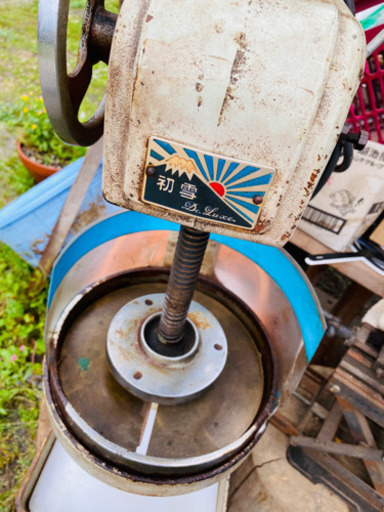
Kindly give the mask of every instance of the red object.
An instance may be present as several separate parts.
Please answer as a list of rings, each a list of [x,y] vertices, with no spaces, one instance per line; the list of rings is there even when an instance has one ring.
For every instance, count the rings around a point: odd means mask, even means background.
[[[382,0],[355,0],[356,13],[366,9],[381,3]]]
[[[225,189],[223,185],[221,183],[217,182],[211,182],[210,185],[213,190],[220,196],[223,197],[225,194]]]
[[[362,129],[368,131],[370,140],[384,144],[384,45],[381,45],[366,62],[365,73],[359,88],[351,106],[347,122],[355,132]],[[360,11],[381,3],[383,0],[355,0],[356,10]],[[384,27],[384,25],[381,25],[365,32],[367,42],[371,41]]]
[[[53,174],[59,170],[61,170],[57,168],[52,166],[48,166],[43,164],[40,164],[29,158],[23,151],[22,146],[20,142],[17,143],[17,149],[18,155],[20,159],[23,164],[28,170],[36,182],[40,182],[49,176]]]

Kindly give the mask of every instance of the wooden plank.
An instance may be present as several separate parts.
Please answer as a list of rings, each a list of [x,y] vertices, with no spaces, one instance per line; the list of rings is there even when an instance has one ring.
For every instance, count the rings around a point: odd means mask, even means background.
[[[379,274],[363,263],[359,261],[343,263],[329,265],[341,273],[373,292],[382,297],[384,297],[384,280]],[[322,254],[335,252],[317,240],[311,237],[299,229],[296,230],[293,236],[290,240],[291,243],[311,254]]]
[[[355,316],[359,314],[363,308],[365,304],[370,298],[372,294],[371,290],[366,287],[365,283],[352,282],[344,292],[341,298],[332,309],[332,314],[340,319],[342,324],[346,325],[350,325]]]
[[[297,446],[317,451],[328,453],[360,458],[382,463],[384,452],[376,448],[367,447],[358,445],[328,441],[319,443],[317,439],[306,436],[296,436],[291,438],[290,442],[292,446]]]
[[[271,417],[270,423],[282,433],[289,436],[299,435],[299,431],[296,425],[287,417],[278,411]]]
[[[368,447],[372,448],[376,448],[376,443],[367,420],[367,419],[350,404],[338,397],[338,401],[355,441]],[[384,496],[384,465],[383,460],[379,461],[375,461],[363,459],[364,463],[372,481],[373,485],[378,492]]]
[[[40,408],[39,419],[36,438],[36,450],[38,451],[47,437],[51,433],[51,428],[49,420],[45,396],[43,396],[40,401]]]
[[[374,370],[376,375],[378,376],[379,375],[378,370],[384,370],[384,346],[383,344],[378,355],[377,359],[372,366],[373,370]],[[379,373],[382,375],[382,372]]]
[[[355,408],[359,410],[367,417],[383,428],[384,428],[384,410],[383,397],[373,389],[341,369],[338,368],[329,383],[330,390],[337,396],[352,404]]]
[[[353,347],[358,349],[362,352],[366,354],[374,359],[376,359],[378,354],[377,350],[375,350],[372,346],[358,340],[354,340],[352,344]]]
[[[363,351],[359,350],[354,346],[352,346],[348,351],[345,357],[349,357],[347,358],[351,360],[349,361],[355,361],[361,364],[367,368],[371,368],[373,363],[375,359],[362,352]]]
[[[360,504],[359,510],[362,511],[364,510],[375,511],[383,510],[384,502],[384,498],[380,495],[369,485],[363,481],[356,475],[349,470],[333,457],[326,453],[320,451],[305,449],[303,449],[304,452],[327,472],[331,474],[333,478],[338,480],[338,485],[333,479],[333,485],[337,484],[337,488],[343,488],[349,493],[351,489],[356,495]],[[355,498],[351,504],[357,503]],[[360,502],[365,501],[365,503]]]
[[[61,212],[45,249],[42,255],[38,266],[44,271],[45,275],[49,275],[55,260],[60,251],[74,221],[91,182],[99,166],[103,152],[103,137],[93,144],[89,149],[84,159],[84,161],[75,181],[72,186],[69,192]]]
[[[341,362],[339,368],[340,368],[354,376],[356,378],[360,380],[382,395],[384,395],[384,384],[380,383],[379,379],[377,379],[375,374],[371,368],[368,368],[364,365],[351,358],[349,358],[347,354]]]
[[[341,420],[342,418],[342,412],[339,405],[337,401],[335,401],[328,415],[324,421],[317,436],[316,440],[321,443],[327,441],[333,440],[335,436]]]

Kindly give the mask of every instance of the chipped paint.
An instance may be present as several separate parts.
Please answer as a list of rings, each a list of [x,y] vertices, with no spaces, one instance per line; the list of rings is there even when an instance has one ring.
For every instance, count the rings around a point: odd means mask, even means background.
[[[81,357],[83,358],[79,358],[77,361],[79,365],[83,371],[87,371],[89,369],[90,363],[90,359],[86,357]]]
[[[107,199],[119,205],[201,229],[278,246],[287,239],[287,228],[305,207],[334,147],[346,115],[363,70],[364,51],[364,33],[342,1],[312,2],[299,2],[293,10],[288,4],[274,0],[256,2],[223,0],[219,14],[215,5],[197,0],[186,18],[184,3],[174,4],[167,10],[159,0],[144,2],[133,0],[128,5],[123,3],[111,55],[106,114],[105,169],[106,175],[103,189]],[[144,204],[141,200],[142,175],[148,137],[153,134],[181,143],[234,158],[270,165],[278,169],[278,175],[263,205],[259,222],[252,232],[221,226],[162,208]],[[300,26],[300,41],[292,35],[291,26]],[[172,25],[172,32],[163,28]],[[315,178],[313,168],[319,169]]]

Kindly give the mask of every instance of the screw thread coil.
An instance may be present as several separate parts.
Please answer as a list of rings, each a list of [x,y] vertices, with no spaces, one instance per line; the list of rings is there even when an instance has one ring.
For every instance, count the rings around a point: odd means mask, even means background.
[[[160,321],[158,335],[160,340],[167,343],[174,343],[178,341],[182,338],[184,326],[206,249],[209,238],[209,233],[201,232],[189,227],[181,226],[172,267],[167,288],[164,306]]]

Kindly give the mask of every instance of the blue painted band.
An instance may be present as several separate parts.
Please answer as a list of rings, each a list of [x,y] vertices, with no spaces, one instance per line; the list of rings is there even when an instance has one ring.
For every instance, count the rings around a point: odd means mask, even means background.
[[[302,332],[307,358],[311,359],[324,333],[323,327],[317,305],[306,282],[297,268],[279,249],[272,247],[253,243],[248,241],[212,234],[212,239],[233,248],[246,256],[266,271],[281,289],[290,303],[295,313]],[[49,307],[57,289],[64,277],[76,262],[93,249],[104,243],[126,234],[145,231],[162,230],[178,231],[179,225],[174,223],[135,212],[127,211],[104,219],[93,224],[71,241],[58,258],[52,271],[48,302]]]

